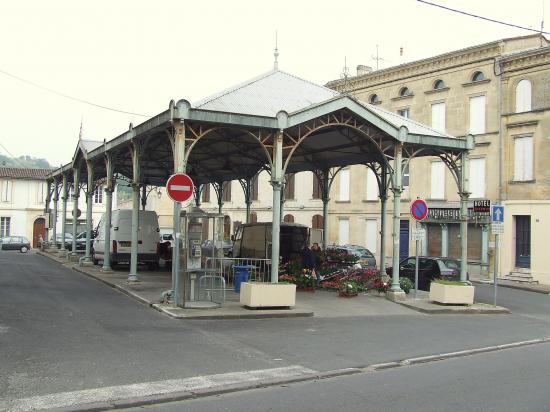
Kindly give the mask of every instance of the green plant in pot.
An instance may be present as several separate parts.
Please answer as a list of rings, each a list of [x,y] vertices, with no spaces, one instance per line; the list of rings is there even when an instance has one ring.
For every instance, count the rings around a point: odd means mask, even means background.
[[[357,296],[359,287],[358,283],[354,280],[344,280],[340,283],[339,294],[340,296],[347,297]]]

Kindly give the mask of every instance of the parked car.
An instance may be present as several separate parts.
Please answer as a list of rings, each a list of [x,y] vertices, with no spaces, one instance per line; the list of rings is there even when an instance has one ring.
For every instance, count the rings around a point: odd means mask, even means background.
[[[9,236],[0,239],[1,249],[4,250],[18,250],[22,253],[28,252],[31,248],[29,240],[25,237],[21,236]]]
[[[76,250],[79,250],[84,251],[86,248],[86,238],[87,232],[86,231],[79,233],[76,237]],[[92,245],[92,254],[93,252],[93,241],[98,233],[94,230],[93,229],[91,233]]]
[[[456,259],[445,257],[429,257],[419,256],[418,285],[419,290],[429,291],[429,287],[432,280],[439,278],[450,280],[460,280],[460,261]],[[399,276],[407,278],[414,282],[415,278],[416,256],[404,258],[400,263]],[[388,267],[385,272],[391,276],[392,272],[392,267]]]
[[[362,268],[376,268],[376,260],[373,254],[366,248],[362,246],[354,245],[346,245],[342,246],[329,246],[328,249],[336,250],[339,252],[343,252],[349,254],[353,254],[359,257],[358,264],[360,264]]]
[[[205,240],[201,246],[201,250],[202,256],[209,257],[213,255],[216,256],[219,249],[223,249],[223,257],[231,257],[232,255],[233,246],[232,242],[225,240],[215,242],[211,240]],[[212,250],[214,247],[214,251]]]
[[[72,234],[67,232],[64,237],[65,249],[71,251],[72,249],[72,242],[73,238]],[[61,233],[57,233],[55,241],[57,248],[61,248],[62,244],[63,235]],[[51,240],[53,243],[53,236]]]

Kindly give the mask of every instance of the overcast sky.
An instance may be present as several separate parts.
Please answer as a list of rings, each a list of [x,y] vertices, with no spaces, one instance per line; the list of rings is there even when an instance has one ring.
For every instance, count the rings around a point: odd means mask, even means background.
[[[144,0],[37,0],[15,1],[3,0],[0,6],[0,152],[45,158],[54,165],[69,163],[77,143],[81,119],[84,119],[84,139],[109,140],[126,131],[130,122],[140,124],[146,117],[105,110],[64,98],[11,77],[7,73],[61,93],[97,104],[125,111],[153,116],[166,109],[170,100],[186,99],[192,102],[272,69],[275,31],[278,31],[279,69],[320,84],[341,77],[345,57],[352,75],[358,63],[376,67],[376,45],[379,49],[379,67],[383,68],[503,38],[531,34],[526,31],[496,24],[449,12],[414,0],[277,1],[245,0],[222,1]],[[504,1],[500,0],[430,0],[435,3],[491,18],[538,29],[543,15],[543,0]]]

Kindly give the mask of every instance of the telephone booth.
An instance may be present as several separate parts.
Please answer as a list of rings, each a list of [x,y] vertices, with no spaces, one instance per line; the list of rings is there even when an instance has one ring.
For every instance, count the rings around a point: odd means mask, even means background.
[[[181,239],[179,243],[180,251],[179,256],[180,262],[179,266],[180,290],[181,295],[184,299],[184,307],[200,309],[220,307],[225,300],[225,293],[226,289],[225,280],[221,273],[215,268],[208,268],[204,267],[203,245],[206,240],[211,240],[210,244],[215,245],[205,251],[212,258],[223,258],[223,250],[214,246],[223,242],[223,231],[224,215],[208,213],[197,207],[192,207],[181,212],[180,217]]]

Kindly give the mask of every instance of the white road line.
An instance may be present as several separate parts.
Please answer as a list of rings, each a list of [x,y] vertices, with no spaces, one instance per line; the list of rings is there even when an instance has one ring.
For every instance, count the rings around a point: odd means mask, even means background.
[[[69,392],[65,392],[14,400],[0,400],[0,410],[18,412],[40,410],[55,408],[65,408],[92,403],[109,402],[138,397],[142,397],[180,392],[188,392],[207,389],[213,389],[228,385],[243,384],[274,379],[289,378],[316,373],[316,371],[297,365],[286,367],[219,374],[178,379],[99,388]]]

